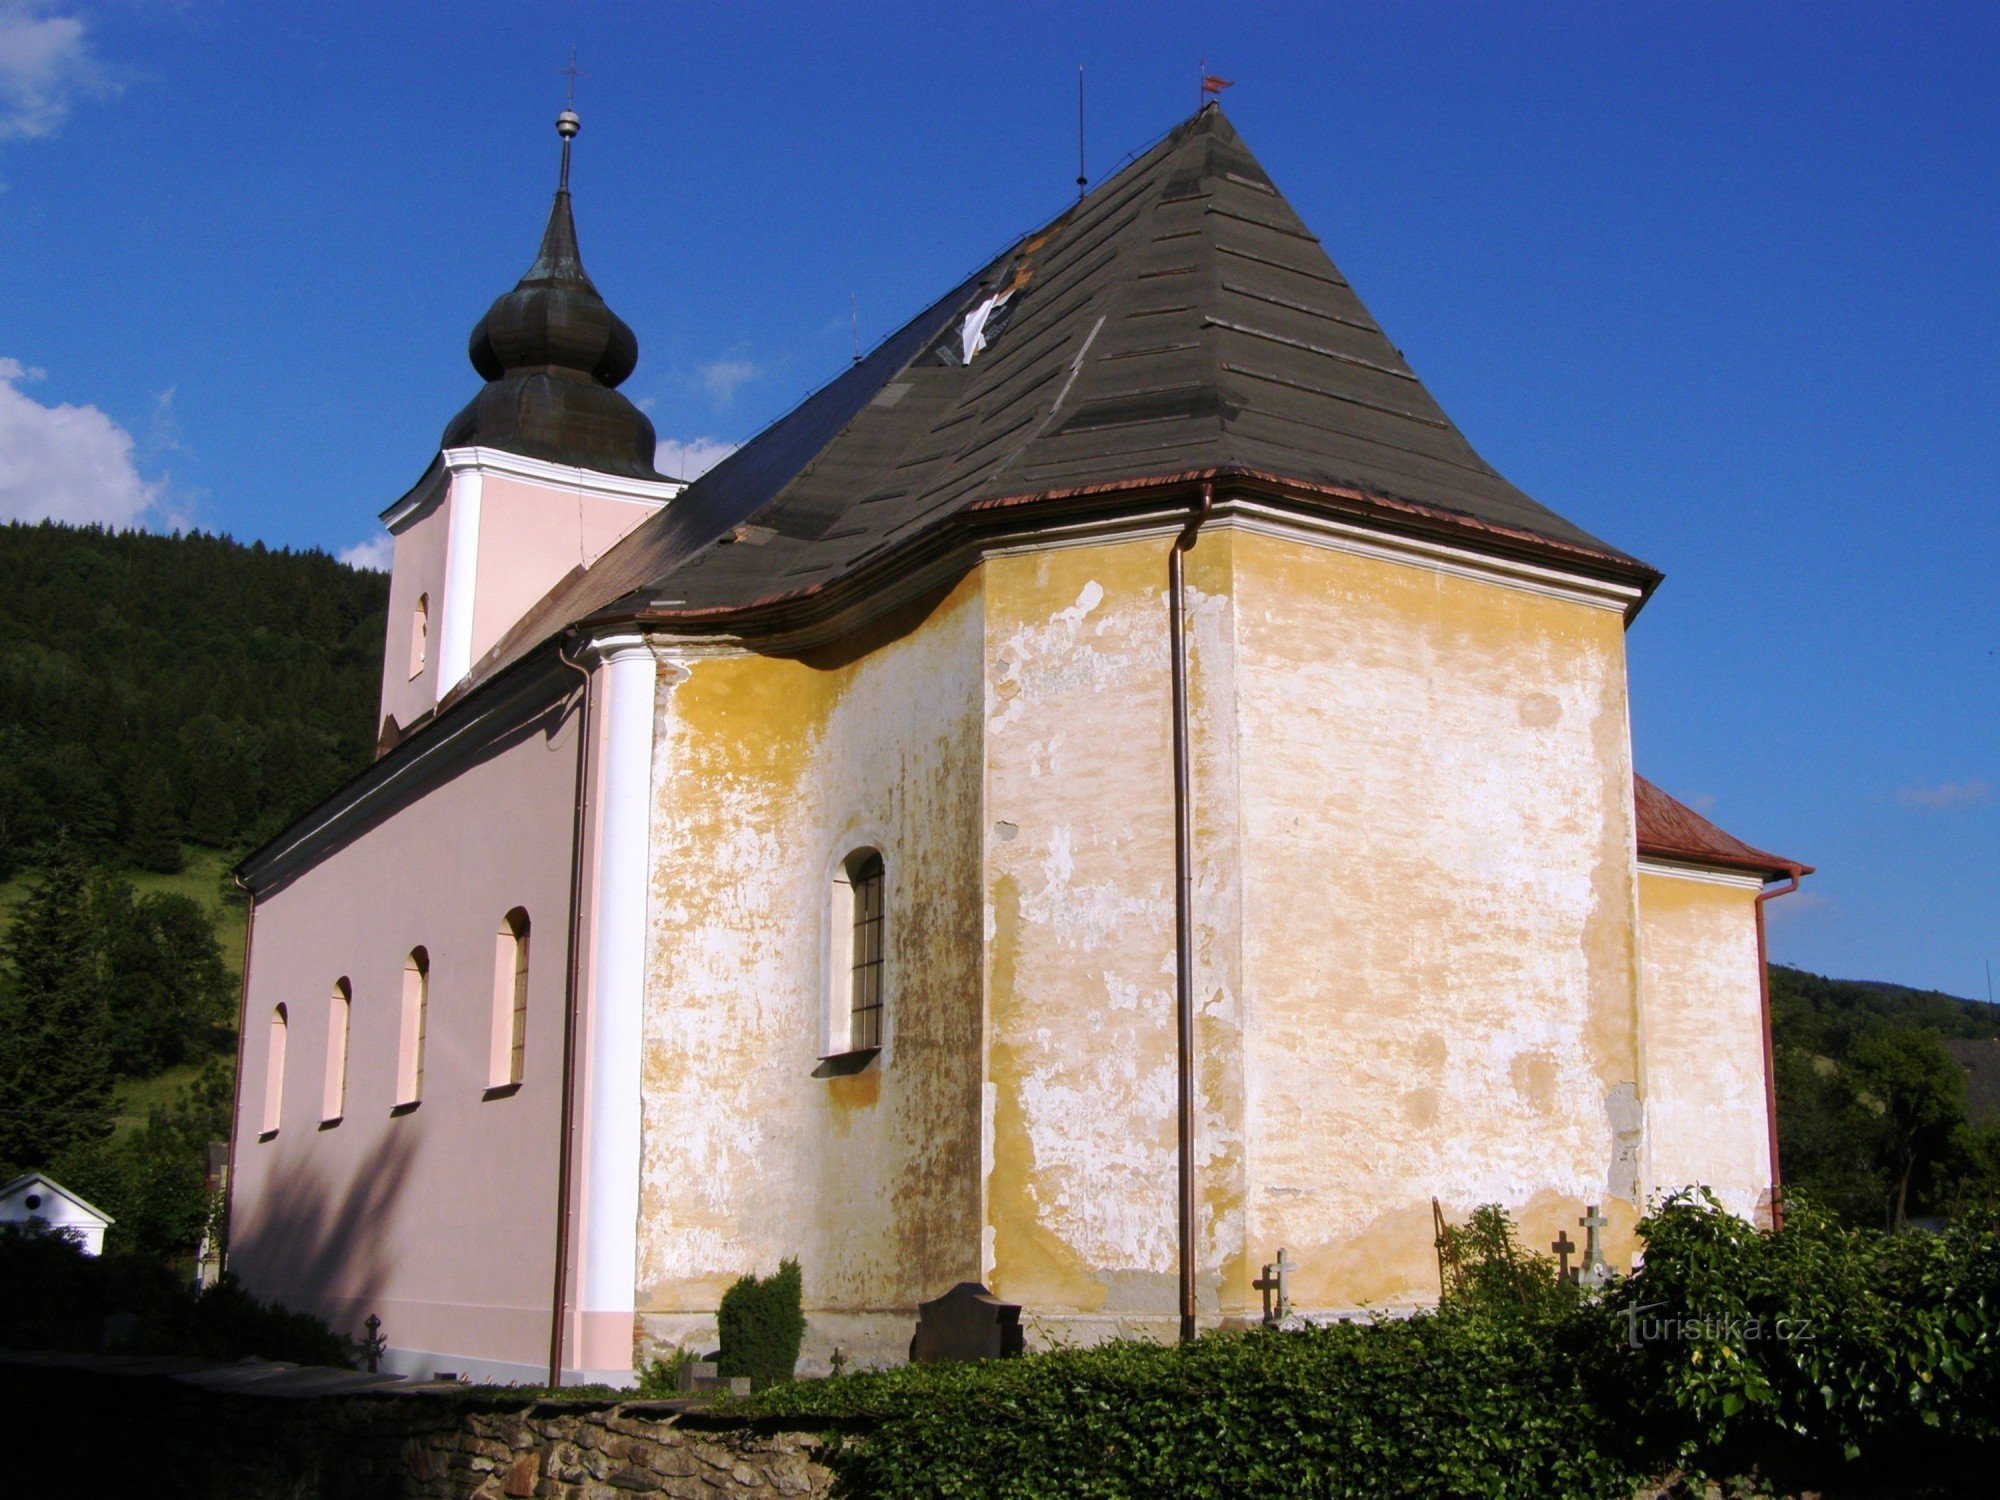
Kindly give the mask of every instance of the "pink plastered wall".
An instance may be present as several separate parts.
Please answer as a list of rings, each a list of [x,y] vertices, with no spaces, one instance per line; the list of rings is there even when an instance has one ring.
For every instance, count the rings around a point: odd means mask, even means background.
[[[577,567],[590,567],[606,550],[652,512],[656,506],[490,474],[484,478],[471,639],[471,660],[476,662],[560,580]]]
[[[248,1027],[237,1126],[230,1265],[255,1295],[313,1313],[354,1335],[373,1312],[393,1348],[533,1368],[547,1361],[554,1262],[573,795],[580,716],[563,710],[561,680],[511,729],[499,729],[481,754],[392,805],[368,829],[257,895],[247,1002]],[[497,939],[507,912],[524,907],[532,920],[524,1076],[517,1089],[489,1089]],[[395,1108],[405,962],[416,945],[428,950],[430,978],[422,1098],[414,1108]],[[338,1123],[322,1120],[330,996],[342,977],[351,985],[346,1095]],[[280,1129],[260,1132],[268,1078],[268,1017],[282,1003],[289,1013]]]
[[[379,719],[392,716],[403,729],[433,708],[437,697],[437,667],[443,616],[443,598],[450,515],[448,504],[434,504],[400,529],[395,539],[389,601]],[[411,677],[411,622],[420,598],[428,598],[428,654],[421,674]]]

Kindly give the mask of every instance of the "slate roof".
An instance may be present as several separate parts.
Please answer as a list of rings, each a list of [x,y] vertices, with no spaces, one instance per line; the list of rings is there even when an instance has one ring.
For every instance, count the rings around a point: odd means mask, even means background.
[[[1779,878],[1812,873],[1813,868],[1757,848],[1734,837],[1642,777],[1635,775],[1636,840],[1638,856],[1739,870]]]
[[[1428,392],[1216,106],[1211,104],[1051,223],[1009,249],[702,478],[597,562],[561,583],[483,665],[488,671],[571,623],[628,603],[695,618],[813,593],[964,513],[1023,500],[1227,475],[1259,477],[1302,489],[1365,498],[1393,519],[1474,535],[1476,544],[1561,554],[1650,587],[1658,574],[1529,498],[1481,459]],[[1002,290],[1010,293],[986,325],[987,348],[964,361],[967,315]]]

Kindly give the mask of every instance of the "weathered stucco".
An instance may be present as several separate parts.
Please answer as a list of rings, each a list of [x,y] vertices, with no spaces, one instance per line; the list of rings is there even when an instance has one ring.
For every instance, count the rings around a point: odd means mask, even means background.
[[[989,1016],[987,1263],[992,1289],[1029,1307],[1036,1328],[1083,1338],[1149,1327],[1177,1307],[1175,962],[1172,755],[1166,598],[1167,538],[1001,557],[986,564],[987,977]],[[1236,1000],[1239,918],[1235,874],[1234,728],[1226,590],[1231,541],[1218,531],[1188,559],[1197,837],[1198,1152],[1203,1305],[1214,1308],[1218,1261],[1240,1270],[1242,1226],[1242,1073]]]
[[[1531,1243],[1545,1241],[1596,1202],[1609,1214],[1608,1253],[1623,1261],[1646,1182],[1622,616],[1573,598],[1219,526],[1204,533],[1187,561],[1196,878],[1198,1297],[1204,1316],[1245,1314],[1261,1305],[1249,1282],[1282,1245],[1298,1267],[1295,1300],[1309,1312],[1434,1298],[1431,1198],[1455,1219],[1484,1201],[1516,1211]],[[993,1289],[1030,1307],[1038,1330],[1075,1337],[1170,1327],[1176,1310],[1172,795],[1164,539],[997,558],[987,563],[988,1268]]]
[[[815,1361],[839,1343],[850,1356],[899,1358],[914,1304],[979,1273],[979,763],[981,600],[976,576],[949,593],[871,627],[840,650],[798,659],[747,654],[689,657],[663,674],[656,749],[655,860],[644,1067],[645,1113],[639,1310],[655,1337],[698,1342],[712,1336],[719,1295],[739,1275],[796,1255],[803,1267]],[[847,1077],[813,1077],[825,1045],[830,964],[839,945],[828,930],[831,884],[841,859],[866,846],[884,857],[887,925],[885,1047],[867,1070]]]
[[[1764,1068],[1762,998],[1755,929],[1756,881],[1697,872],[1671,873],[1649,866],[1639,876],[1647,1034],[1647,1092],[1654,1180],[1661,1192],[1697,1185],[1710,1187],[1731,1212],[1768,1223],[1771,1170]]]
[[[1436,1297],[1431,1198],[1453,1219],[1488,1201],[1515,1211],[1530,1246],[1542,1246],[1592,1202],[1604,1204],[1612,1260],[1627,1259],[1644,1184],[1635,939],[1635,887],[1623,624],[1617,612],[1483,580],[1272,538],[1248,535],[1237,542],[1235,577],[1242,755],[1245,993],[1250,1062],[1250,1260],[1270,1260],[1282,1245],[1297,1264],[1297,1299],[1308,1309],[1410,1303]]]

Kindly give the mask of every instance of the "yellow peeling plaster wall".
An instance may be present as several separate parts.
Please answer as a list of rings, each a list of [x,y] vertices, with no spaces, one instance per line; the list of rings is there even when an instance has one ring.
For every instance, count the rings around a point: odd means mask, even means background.
[[[903,1358],[916,1302],[979,1274],[981,596],[977,574],[940,599],[869,628],[837,650],[799,660],[743,654],[685,658],[663,670],[656,740],[656,812],[645,1054],[639,1310],[651,1337],[712,1347],[719,1295],[743,1271],[771,1272],[785,1255],[801,1260],[809,1318],[806,1368],[823,1368],[834,1346],[867,1363]],[[865,1073],[816,1080],[828,988],[829,890],[837,862],[860,845],[883,853],[887,925],[885,1052]]]
[[[1595,1201],[1609,1215],[1608,1254],[1627,1264],[1644,1178],[1631,783],[1622,616],[1617,612],[1393,561],[1245,533],[1235,543],[1244,859],[1244,1009],[1250,1044],[1248,1258],[1268,1261],[1282,1245],[1296,1264],[1295,1299],[1307,1311],[1435,1300],[1431,1197],[1457,1222],[1481,1202],[1508,1206],[1537,1250]]]
[[[988,1084],[987,1282],[998,1295],[1023,1304],[1032,1337],[1092,1338],[1173,1328],[1177,1305],[1173,816],[1166,585],[1167,539],[1002,556],[986,563],[986,708]],[[1219,1266],[1242,1280],[1241,1029],[1236,1007],[1239,917],[1235,877],[1235,734],[1226,589],[1231,540],[1219,531],[1204,537],[1187,568],[1195,671],[1192,696],[1197,780],[1232,791],[1198,799],[1197,950],[1201,1305],[1215,1312]]]
[[[1655,1183],[1662,1192],[1697,1184],[1713,1188],[1728,1210],[1768,1225],[1770,1168],[1761,990],[1755,928],[1756,877],[1642,867],[1639,878],[1647,1025],[1648,1115]]]
[[[901,1358],[915,1304],[969,1278],[1022,1305],[1035,1340],[1170,1332],[1176,1315],[1173,848],[1165,537],[991,557],[944,598],[808,661],[741,654],[680,659],[661,674],[646,1059],[640,1308],[653,1337],[700,1343],[729,1281],[796,1253],[805,1270],[809,1369],[839,1346],[865,1363]],[[1196,835],[1198,1290],[1204,1318],[1254,1313],[1256,1264],[1288,1249],[1301,1308],[1321,1311],[1435,1299],[1430,1197],[1456,1217],[1489,1200],[1514,1209],[1530,1244],[1544,1244],[1594,1201],[1613,1218],[1607,1250],[1624,1263],[1645,1175],[1623,623],[1618,611],[1215,524],[1188,557]],[[889,1045],[877,1068],[849,1080],[812,1080],[825,1002],[829,881],[839,857],[862,843],[882,848],[887,866]]]

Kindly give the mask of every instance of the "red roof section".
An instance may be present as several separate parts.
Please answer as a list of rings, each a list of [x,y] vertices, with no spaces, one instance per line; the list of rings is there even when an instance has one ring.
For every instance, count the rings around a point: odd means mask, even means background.
[[[1635,773],[1636,842],[1639,856],[1748,871],[1776,879],[1810,874],[1813,868],[1751,846],[1731,835]]]

